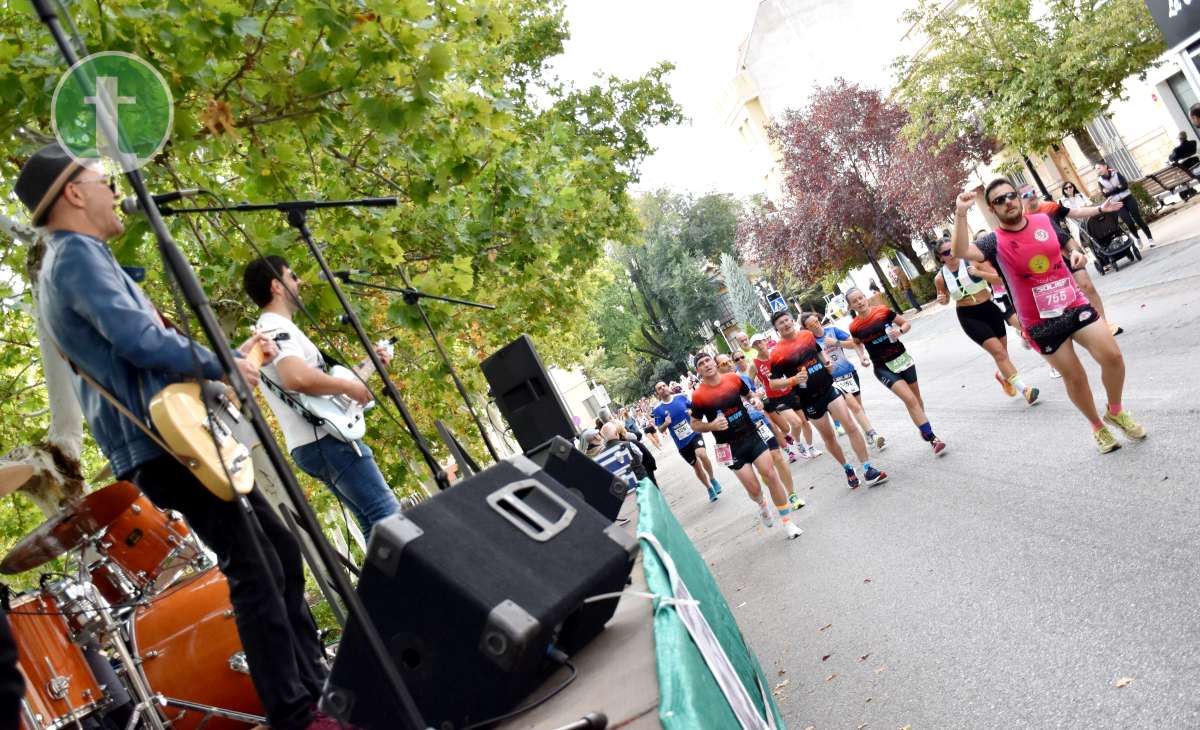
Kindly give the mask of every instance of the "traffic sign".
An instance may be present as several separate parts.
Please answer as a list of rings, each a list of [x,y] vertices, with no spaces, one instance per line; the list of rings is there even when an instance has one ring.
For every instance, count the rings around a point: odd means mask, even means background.
[[[773,314],[787,309],[787,303],[783,296],[778,291],[774,291],[767,297],[771,312]]]

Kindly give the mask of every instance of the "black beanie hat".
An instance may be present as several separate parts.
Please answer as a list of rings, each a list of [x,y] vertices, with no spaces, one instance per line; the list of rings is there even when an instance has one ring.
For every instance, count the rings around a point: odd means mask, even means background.
[[[46,216],[67,182],[84,168],[55,141],[39,149],[23,166],[14,188],[15,193],[21,201],[30,211],[32,224],[36,226],[42,226]]]

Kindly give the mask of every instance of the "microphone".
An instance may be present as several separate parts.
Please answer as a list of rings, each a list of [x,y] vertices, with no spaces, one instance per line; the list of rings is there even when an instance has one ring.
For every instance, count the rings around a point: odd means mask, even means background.
[[[183,198],[193,197],[206,192],[198,188],[193,188],[152,195],[151,197],[156,205],[159,206],[170,203]],[[143,214],[144,210],[139,199],[135,197],[127,197],[122,200],[120,206],[122,211],[128,215]]]
[[[347,269],[345,270],[337,270],[330,272],[333,278],[344,281],[353,276],[372,276],[373,272],[357,269]],[[329,281],[331,278],[321,271],[319,278],[324,281]]]

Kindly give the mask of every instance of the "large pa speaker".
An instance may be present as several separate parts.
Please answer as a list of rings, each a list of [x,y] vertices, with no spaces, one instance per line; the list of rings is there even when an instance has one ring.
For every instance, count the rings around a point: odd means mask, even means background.
[[[629,489],[627,482],[574,447],[571,442],[559,436],[555,437],[527,452],[527,456],[550,476],[570,490],[578,494],[592,507],[611,521],[615,521]]]
[[[494,465],[398,515],[377,523],[372,531],[357,591],[429,727],[452,730],[502,714],[522,702],[558,665],[551,660],[554,648],[570,656],[597,635],[616,609],[616,599],[583,603],[587,597],[623,590],[637,552],[637,540],[595,510],[523,455]],[[349,621],[321,701],[321,709],[337,719],[371,730],[392,730],[399,712],[366,647],[357,623]]]
[[[575,435],[575,428],[569,412],[559,396],[528,335],[524,334],[481,362],[481,368],[490,386],[491,392],[502,415],[508,423],[523,451],[528,451],[556,435],[571,440]]]

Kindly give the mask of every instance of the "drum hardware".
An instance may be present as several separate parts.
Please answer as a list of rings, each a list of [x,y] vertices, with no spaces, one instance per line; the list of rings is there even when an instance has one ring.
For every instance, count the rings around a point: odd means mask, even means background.
[[[232,671],[247,675],[250,675],[249,665],[244,651],[239,651],[229,657],[229,667]]]

